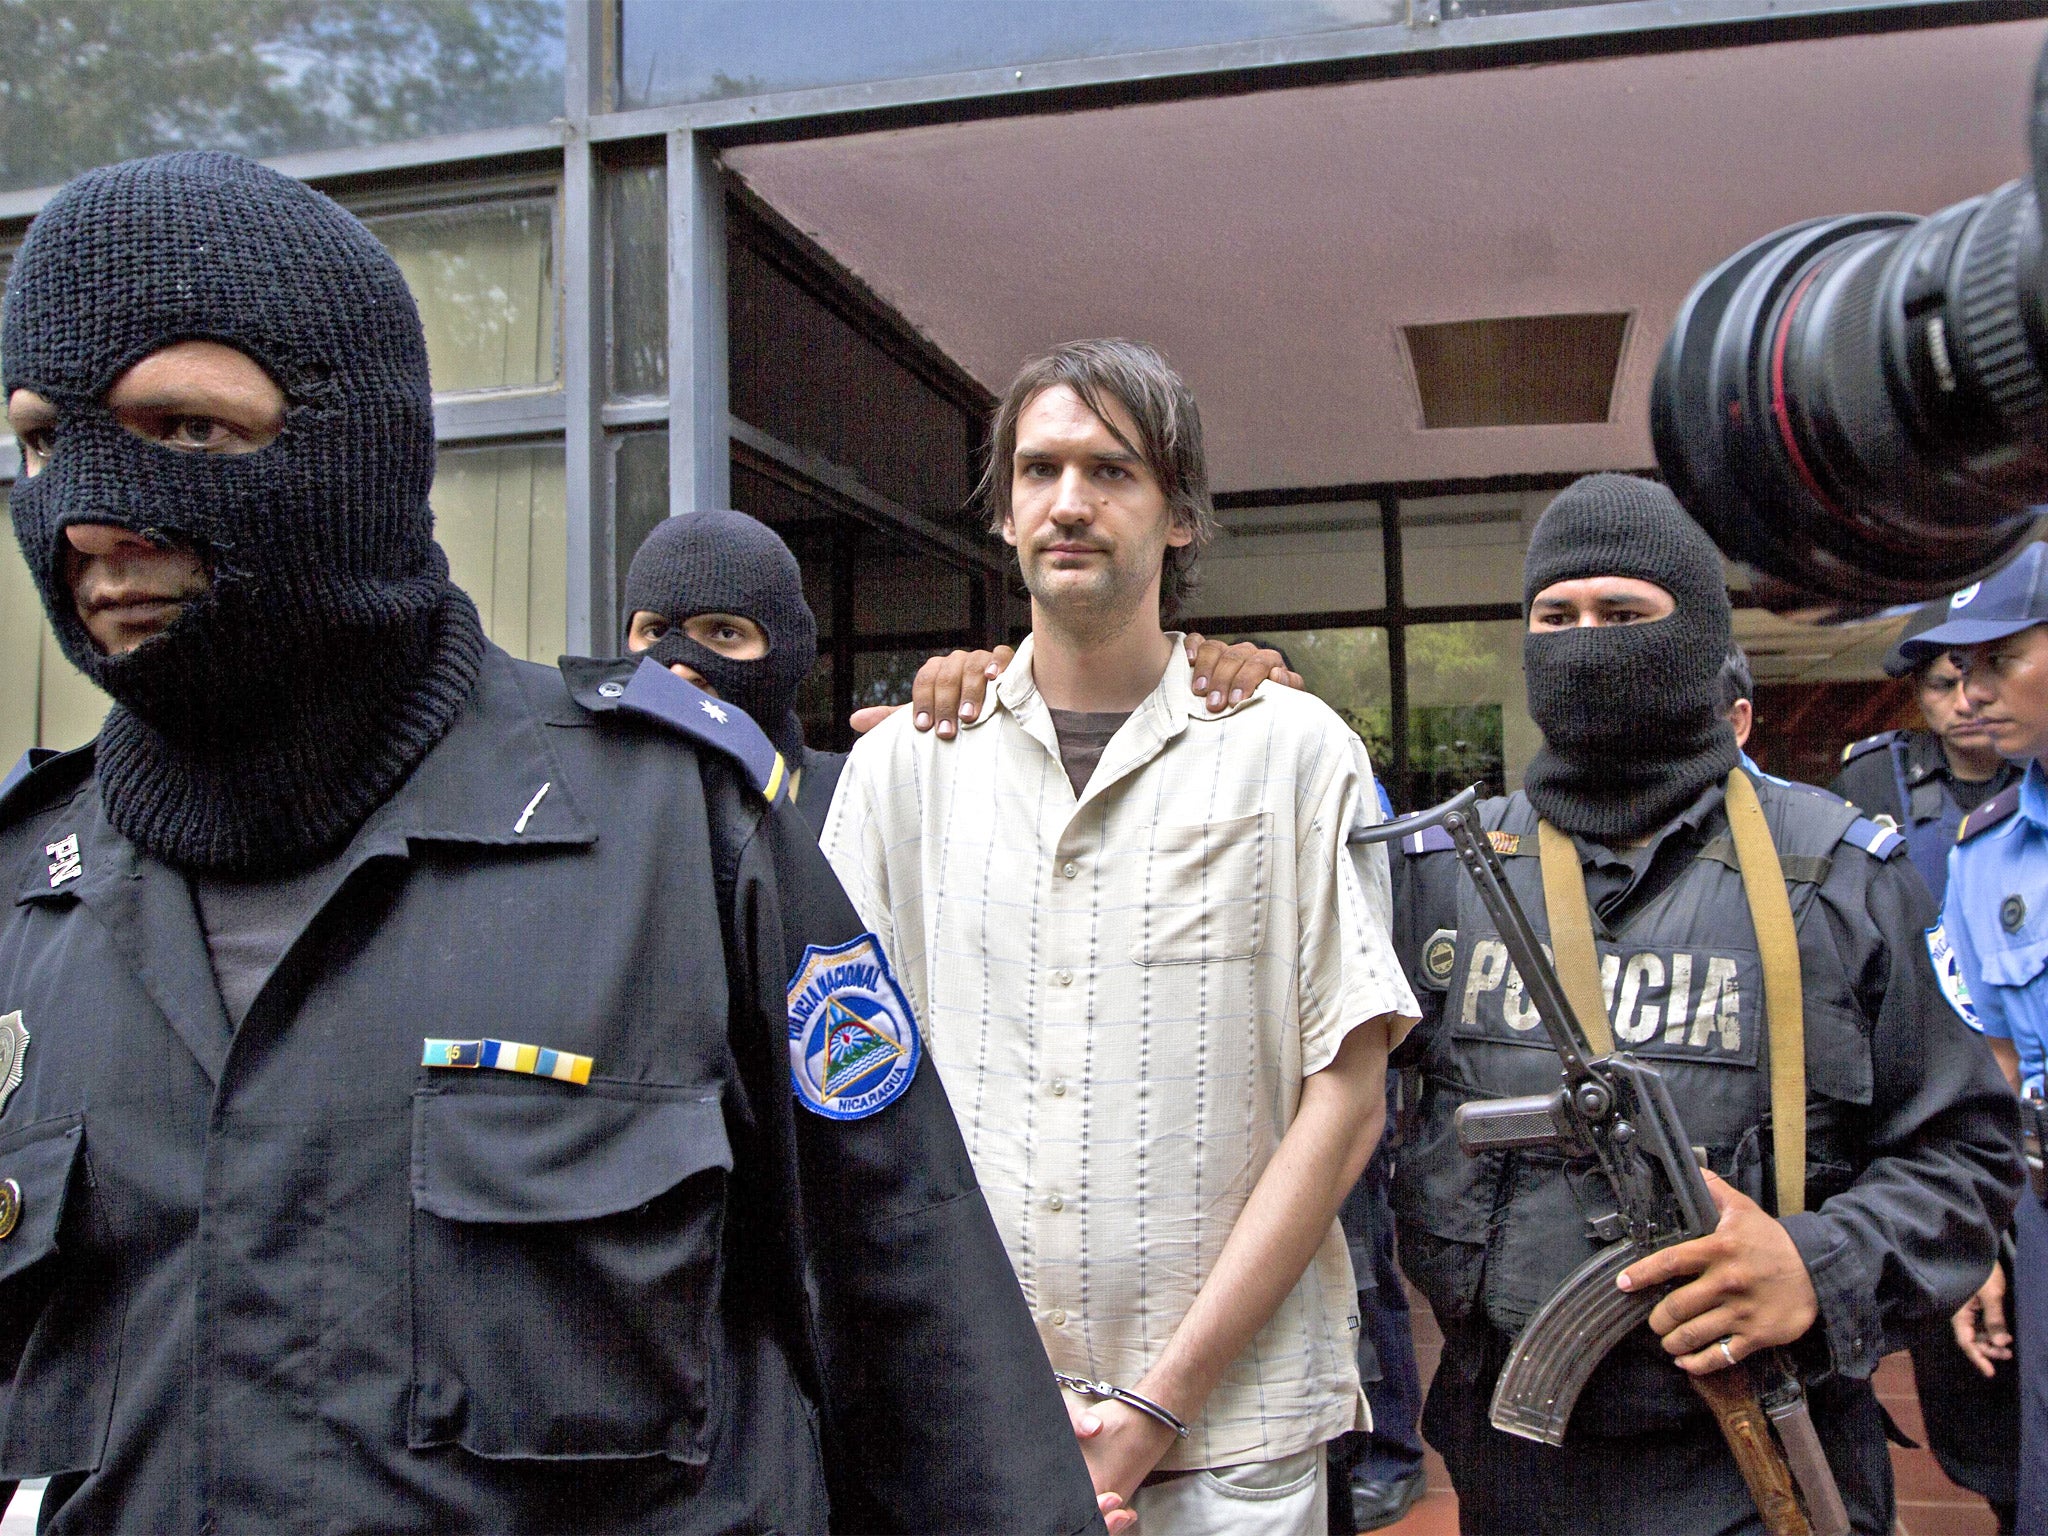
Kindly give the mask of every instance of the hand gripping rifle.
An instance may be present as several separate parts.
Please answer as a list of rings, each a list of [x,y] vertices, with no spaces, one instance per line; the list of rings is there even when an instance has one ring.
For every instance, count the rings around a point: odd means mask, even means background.
[[[1622,1051],[1597,1058],[1555,971],[1507,882],[1500,860],[1474,814],[1478,785],[1431,809],[1353,833],[1354,842],[1392,841],[1437,823],[1448,833],[1562,1062],[1561,1085],[1553,1094],[1467,1102],[1453,1116],[1460,1147],[1469,1155],[1522,1148],[1556,1147],[1570,1160],[1595,1162],[1614,1193],[1615,1207],[1590,1221],[1594,1235],[1606,1245],[1570,1275],[1515,1339],[1492,1398],[1490,1421],[1502,1431],[1554,1446],[1561,1445],[1578,1396],[1599,1361],[1647,1317],[1670,1286],[1621,1291],[1614,1281],[1625,1268],[1654,1251],[1713,1232],[1719,1217],[1665,1082],[1655,1069]],[[1801,1382],[1781,1351],[1772,1347],[1722,1371],[1687,1378],[1711,1406],[1771,1536],[1847,1536],[1850,1525],[1809,1415]]]

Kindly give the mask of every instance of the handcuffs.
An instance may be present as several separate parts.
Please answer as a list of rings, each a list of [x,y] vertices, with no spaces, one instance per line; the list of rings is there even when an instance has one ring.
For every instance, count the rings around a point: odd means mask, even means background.
[[[1163,1406],[1137,1393],[1105,1381],[1091,1381],[1084,1377],[1055,1370],[1055,1378],[1062,1387],[1088,1397],[1120,1402],[1148,1416],[1173,1431],[1178,1438],[1186,1439],[1190,1433],[1188,1425]]]

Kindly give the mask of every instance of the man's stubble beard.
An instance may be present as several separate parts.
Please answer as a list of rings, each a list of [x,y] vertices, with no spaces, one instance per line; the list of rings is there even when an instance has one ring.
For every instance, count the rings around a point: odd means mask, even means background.
[[[1144,612],[1152,587],[1152,574],[1131,569],[1114,550],[1086,584],[1044,580],[1040,563],[1044,556],[1020,563],[1023,580],[1038,612],[1071,639],[1089,644],[1104,644],[1126,631]]]

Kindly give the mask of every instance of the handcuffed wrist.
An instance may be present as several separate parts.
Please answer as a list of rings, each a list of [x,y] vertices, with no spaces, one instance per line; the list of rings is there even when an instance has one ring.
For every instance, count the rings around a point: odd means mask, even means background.
[[[1159,1403],[1130,1389],[1119,1387],[1104,1380],[1093,1380],[1069,1373],[1054,1371],[1056,1379],[1062,1387],[1088,1397],[1120,1402],[1173,1431],[1177,1438],[1185,1440],[1189,1435],[1189,1426],[1176,1415]]]

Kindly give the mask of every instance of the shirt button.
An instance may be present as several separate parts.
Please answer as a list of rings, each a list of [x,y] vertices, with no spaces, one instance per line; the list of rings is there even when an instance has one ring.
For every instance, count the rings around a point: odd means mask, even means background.
[[[1058,985],[1063,986],[1070,985],[1073,979],[1071,971],[1065,968],[1059,968],[1054,971],[1053,978]]]
[[[1060,873],[1066,878],[1071,880],[1077,877],[1080,868],[1077,863],[1070,861],[1062,865]]]
[[[1050,1311],[1047,1315],[1047,1321],[1056,1327],[1065,1327],[1067,1320],[1067,1314],[1064,1309],[1055,1309]]]
[[[1064,1209],[1065,1203],[1063,1196],[1056,1193],[1049,1197],[1048,1204],[1050,1209],[1057,1212]]]
[[[1068,1090],[1068,1085],[1064,1079],[1054,1079],[1050,1086],[1051,1093],[1055,1096],[1065,1096]]]

